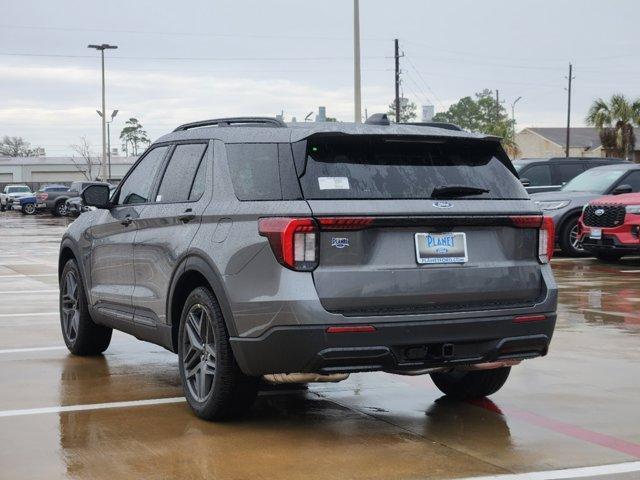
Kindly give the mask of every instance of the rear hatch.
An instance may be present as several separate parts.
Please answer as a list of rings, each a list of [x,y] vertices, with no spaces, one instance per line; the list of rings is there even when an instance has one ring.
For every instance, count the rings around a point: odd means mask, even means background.
[[[431,313],[450,311],[495,309],[527,306],[536,303],[545,294],[538,254],[538,229],[526,223],[527,215],[538,215],[498,142],[484,140],[436,139],[370,136],[333,136],[314,136],[294,148],[302,191],[319,225],[318,267],[312,273],[321,304],[329,311],[356,316]]]

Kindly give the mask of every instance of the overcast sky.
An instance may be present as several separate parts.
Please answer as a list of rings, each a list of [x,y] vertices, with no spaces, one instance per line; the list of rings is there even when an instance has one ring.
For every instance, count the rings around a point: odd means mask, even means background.
[[[112,131],[112,146],[119,146],[118,135],[126,118],[138,117],[153,140],[182,122],[230,115],[275,115],[283,110],[287,121],[292,115],[300,119],[323,104],[330,115],[345,121],[353,121],[352,0],[301,1],[297,0],[170,1],[160,0],[1,0],[0,33],[0,135],[23,136],[33,144],[45,147],[49,155],[69,154],[69,147],[85,135],[99,152],[101,130],[96,108],[100,108],[99,52],[85,48],[90,43],[112,43],[120,48],[107,52],[107,110],[120,109]],[[439,112],[460,98],[485,88],[498,89],[508,111],[515,97],[523,96],[516,108],[517,126],[563,126],[566,121],[566,75],[569,61],[574,63],[573,124],[579,127],[593,98],[620,92],[634,98],[640,97],[639,0],[586,1],[582,0],[458,0],[454,2],[423,0],[361,0],[363,106],[369,113],[384,111],[393,97],[393,39],[398,37],[405,56],[402,61],[404,95],[418,104],[433,103]]]

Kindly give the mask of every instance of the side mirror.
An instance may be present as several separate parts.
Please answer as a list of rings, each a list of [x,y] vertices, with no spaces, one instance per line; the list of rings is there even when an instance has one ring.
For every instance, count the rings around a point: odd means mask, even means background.
[[[84,205],[88,207],[91,206],[101,209],[110,208],[109,196],[110,197],[109,187],[106,185],[91,185],[82,190],[81,197]]]
[[[521,178],[520,180],[521,184],[525,187],[529,187],[531,184],[530,180],[526,178]]]
[[[610,193],[613,195],[617,195],[631,193],[633,192],[633,187],[627,184],[621,184],[614,188],[612,192]]]

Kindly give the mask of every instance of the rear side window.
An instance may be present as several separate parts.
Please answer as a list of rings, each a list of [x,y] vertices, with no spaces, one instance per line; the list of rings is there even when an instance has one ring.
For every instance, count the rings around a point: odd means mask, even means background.
[[[309,138],[307,144],[306,161],[302,168],[300,180],[305,199],[423,199],[432,198],[432,192],[440,187],[474,187],[488,190],[488,192],[464,197],[470,199],[521,199],[529,197],[516,177],[498,157],[502,155],[495,144],[487,142],[473,142],[445,141],[376,136],[336,137]]]
[[[277,144],[227,144],[227,156],[235,194],[239,200],[282,200],[282,194],[280,180]]]
[[[165,170],[155,201],[164,203],[181,202],[185,202],[189,200],[190,195],[196,173],[203,157],[207,146],[206,144],[181,144],[177,145]]]
[[[552,185],[550,167],[547,165],[535,165],[525,170],[520,173],[520,177],[529,180],[531,186],[545,186]]]

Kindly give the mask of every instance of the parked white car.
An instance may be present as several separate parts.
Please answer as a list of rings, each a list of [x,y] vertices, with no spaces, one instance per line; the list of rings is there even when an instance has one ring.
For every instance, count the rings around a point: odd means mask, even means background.
[[[30,189],[27,185],[7,185],[4,189],[0,195],[0,211],[4,211],[11,208],[11,204],[16,200],[24,197],[33,195]]]

